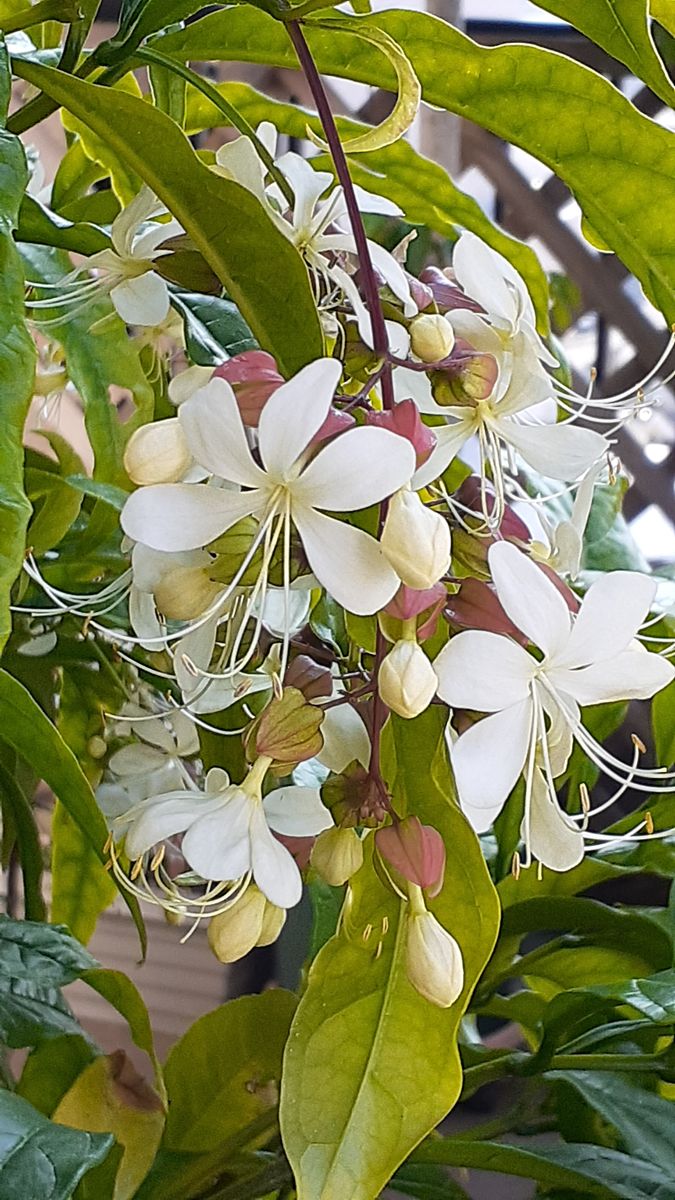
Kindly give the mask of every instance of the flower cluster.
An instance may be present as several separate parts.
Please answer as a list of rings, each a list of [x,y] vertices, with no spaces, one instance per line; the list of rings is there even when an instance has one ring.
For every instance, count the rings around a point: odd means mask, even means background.
[[[431,705],[444,705],[450,757],[462,810],[478,834],[487,831],[510,796],[522,805],[523,860],[561,872],[577,865],[585,852],[651,833],[651,816],[641,812],[629,833],[602,832],[592,820],[627,792],[673,792],[673,775],[640,766],[640,746],[626,764],[595,740],[582,718],[586,706],[651,697],[675,677],[666,653],[650,653],[639,639],[654,603],[655,583],[648,575],[620,570],[595,580],[579,579],[584,533],[596,488],[615,468],[609,457],[612,432],[641,401],[642,391],[596,400],[561,383],[561,363],[541,335],[527,287],[509,262],[468,231],[456,243],[451,269],[428,268],[418,280],[405,270],[405,246],[393,254],[368,241],[370,262],[360,261],[342,187],[293,152],[275,160],[292,204],[245,136],[219,150],[214,168],[247,188],[302,255],[310,272],[325,334],[325,355],[284,380],[270,354],[254,349],[210,367],[193,363],[170,379],[173,414],[139,428],[127,443],[124,463],[132,488],[120,515],[129,569],[95,593],[80,597],[49,583],[32,557],[25,568],[58,609],[78,613],[166,694],[125,709],[109,724],[110,755],[98,798],[110,822],[112,866],[126,886],[178,916],[211,918],[209,942],[224,962],[275,939],[302,891],[302,871],[318,874],[336,887],[361,870],[367,838],[386,882],[404,902],[410,983],[434,1004],[450,1006],[463,990],[462,950],[432,912],[450,853],[437,831],[401,810],[381,771],[380,741],[387,720],[419,718]],[[112,223],[112,249],[96,255],[64,282],[63,309],[80,311],[94,293],[108,292],[119,315],[134,327],[166,323],[172,294],[161,272],[165,244],[177,231],[146,190]],[[608,799],[560,795],[574,743],[618,786]],[[364,271],[375,281],[386,318],[384,350],[362,287]],[[397,215],[396,207],[356,190],[363,211]],[[569,505],[562,521],[547,512],[547,494]],[[60,303],[52,294],[32,302],[35,315]],[[273,155],[275,131],[263,126],[256,135]],[[125,601],[130,625],[120,627]]]

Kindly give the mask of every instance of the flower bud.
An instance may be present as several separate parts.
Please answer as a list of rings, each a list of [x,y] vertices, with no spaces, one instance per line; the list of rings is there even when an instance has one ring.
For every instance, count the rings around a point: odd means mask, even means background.
[[[431,664],[425,653],[415,641],[405,639],[398,641],[381,663],[378,675],[378,688],[381,699],[393,711],[403,718],[410,719],[416,717],[427,708],[436,692],[438,685],[438,680]]]
[[[274,391],[285,381],[278,371],[275,359],[265,351],[253,350],[241,353],[216,368],[215,375],[226,380],[232,386],[243,423],[252,428],[257,428],[263,408]]]
[[[451,538],[449,526],[440,514],[425,506],[417,494],[409,488],[400,490],[391,498],[380,542],[384,554],[405,585],[418,590],[428,589],[438,582],[447,571],[451,561]]]
[[[359,870],[363,862],[363,846],[360,838],[354,829],[334,827],[319,834],[311,853],[311,864],[326,883],[332,886],[341,886]]]
[[[463,309],[480,313],[484,312],[481,306],[465,294],[456,283],[452,271],[445,269],[441,269],[436,266],[430,265],[421,272],[420,279],[430,290],[437,306],[444,311]]]
[[[385,861],[395,868],[405,879],[423,889],[429,889],[432,895],[437,894],[443,882],[446,855],[444,843],[438,831],[431,826],[423,825],[417,816],[411,816],[379,829],[375,835],[376,846]]]
[[[424,998],[441,1008],[448,1008],[460,997],[464,982],[464,971],[462,953],[456,940],[442,927],[433,914],[422,907],[421,911],[411,911],[407,920],[406,965],[408,977],[412,985]]]
[[[422,362],[429,363],[440,362],[449,356],[454,346],[455,338],[453,327],[442,314],[423,314],[412,321],[409,329],[412,351]]]
[[[387,429],[409,440],[415,450],[417,467],[421,466],[430,455],[436,444],[436,436],[431,428],[423,423],[418,409],[413,399],[409,398],[398,402],[393,409],[366,414],[366,424]]]
[[[177,566],[170,571],[166,571],[156,583],[154,589],[155,602],[158,609],[166,618],[174,620],[189,620],[199,617],[205,612],[222,589],[222,585],[212,581],[204,568],[196,567]]]
[[[306,700],[310,701],[332,696],[333,680],[329,669],[316,663],[310,656],[301,654],[295,657],[288,666],[284,677],[286,685],[297,689],[302,692]]]
[[[286,909],[280,907],[265,898],[265,904],[260,935],[255,945],[262,947],[273,944],[279,936],[284,926],[287,914]]]
[[[255,748],[255,756],[265,756],[281,766],[296,764],[319,754],[324,744],[320,729],[324,714],[319,708],[307,702],[301,691],[293,687],[286,687],[280,698],[273,698],[250,729],[247,748],[252,744]]]
[[[232,963],[242,958],[257,944],[262,932],[263,922],[267,902],[266,898],[255,885],[251,883],[244,893],[230,908],[211,919],[208,929],[208,939],[211,950],[221,963]]]
[[[131,480],[137,484],[146,485],[175,482],[181,479],[193,461],[181,424],[177,418],[170,418],[142,426],[133,433],[127,444],[124,455],[124,467]]]

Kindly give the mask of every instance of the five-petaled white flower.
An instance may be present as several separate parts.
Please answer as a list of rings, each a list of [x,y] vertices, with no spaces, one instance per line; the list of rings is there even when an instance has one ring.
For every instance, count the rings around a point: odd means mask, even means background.
[[[619,571],[604,576],[591,586],[574,618],[561,594],[544,572],[512,544],[501,541],[492,546],[487,557],[499,599],[508,616],[542,654],[539,660],[506,636],[482,631],[463,631],[451,640],[434,661],[441,696],[449,705],[490,714],[459,736],[452,748],[452,762],[462,807],[478,832],[490,827],[525,767],[526,792],[523,831],[528,853],[535,849],[541,862],[560,870],[575,864],[582,846],[579,825],[557,806],[553,780],[564,771],[575,738],[588,750],[588,741],[580,717],[580,706],[652,696],[675,677],[675,668],[663,658],[647,652],[634,640],[655,596],[656,582],[638,573]],[[565,837],[570,860],[562,861],[560,838]],[[572,830],[576,837],[567,838],[564,830]]]
[[[307,366],[269,397],[259,420],[258,441],[262,466],[253,458],[232,388],[222,379],[215,379],[180,406],[180,418],[193,459],[216,477],[243,490],[203,484],[165,484],[140,488],[127,501],[120,520],[127,535],[157,550],[186,551],[206,546],[247,515],[257,516],[267,559],[282,537],[288,589],[290,525],[295,526],[314,576],[338,602],[357,614],[373,613],[383,607],[396,592],[399,581],[376,540],[363,530],[326,515],[325,511],[347,513],[378,503],[408,482],[415,468],[415,453],[409,441],[385,429],[358,426],[336,436],[314,454],[312,441],[326,419],[341,373],[341,363],[325,357]]]
[[[125,815],[127,826],[125,849],[131,860],[140,860],[154,846],[179,833],[184,833],[181,851],[188,864],[206,881],[237,881],[250,873],[268,900],[282,908],[292,907],[299,901],[302,889],[300,872],[289,851],[274,836],[272,830],[289,837],[315,836],[333,824],[330,813],[321,802],[318,789],[290,786],[275,789],[262,799],[261,784],[270,760],[259,759],[241,784],[230,784],[227,774],[219,768],[212,768],[206,777],[205,792],[189,789],[173,791],[153,797]]]

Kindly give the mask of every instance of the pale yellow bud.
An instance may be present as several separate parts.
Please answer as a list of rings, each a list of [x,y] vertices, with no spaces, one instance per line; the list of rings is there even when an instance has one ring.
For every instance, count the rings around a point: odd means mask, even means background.
[[[462,953],[457,942],[426,909],[409,913],[407,921],[406,966],[408,977],[414,988],[430,1002],[442,1008],[450,1007],[460,996],[464,985],[464,971]]]
[[[139,485],[150,485],[175,482],[181,479],[193,461],[180,421],[176,418],[169,418],[158,422],[142,426],[132,434],[124,453],[124,467],[131,480]]]
[[[428,589],[438,582],[448,570],[451,560],[451,538],[449,525],[438,513],[424,505],[417,493],[408,488],[399,490],[390,500],[386,519],[381,538],[381,547],[386,557],[404,584],[418,590]]]
[[[287,913],[285,909],[275,905],[267,899],[264,911],[261,932],[256,945],[261,947],[273,944],[279,936],[282,930],[286,920]]]
[[[403,718],[410,719],[416,717],[427,708],[438,688],[438,680],[431,664],[425,653],[415,641],[405,639],[397,642],[381,663],[378,675],[378,688],[381,698],[389,708]]]
[[[257,945],[262,933],[267,901],[265,897],[255,885],[251,884],[231,908],[211,919],[208,929],[208,942],[215,956],[223,963],[232,963],[238,961]]]
[[[455,341],[454,331],[449,321],[442,314],[423,314],[414,319],[409,328],[412,352],[423,362],[428,363],[439,362],[449,356],[453,348]]]
[[[223,585],[212,581],[203,567],[177,567],[165,572],[155,586],[154,591],[155,601],[158,609],[167,619],[180,620],[189,620],[199,617],[205,612],[222,589]]]
[[[363,843],[354,829],[346,829],[335,827],[321,833],[317,838],[311,853],[311,864],[326,883],[332,886],[340,886],[347,882],[360,868],[363,862]]]

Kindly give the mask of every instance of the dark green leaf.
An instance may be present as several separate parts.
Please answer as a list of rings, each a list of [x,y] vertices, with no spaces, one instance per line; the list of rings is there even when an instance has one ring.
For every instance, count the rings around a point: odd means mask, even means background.
[[[242,186],[209,170],[196,155],[185,136],[169,118],[135,96],[110,91],[34,64],[16,63],[22,76],[40,87],[92,129],[106,138],[121,160],[138,173],[179,220],[197,248],[221,280],[262,346],[273,354],[287,375],[323,354],[323,337],[305,266],[299,254],[268,217],[259,201]]]
[[[96,961],[65,927],[27,920],[17,921],[1,915],[0,920],[0,987],[5,980],[16,980],[36,982],[43,986],[62,987],[78,978],[85,972],[97,966]]]
[[[0,789],[3,819],[3,833],[9,819],[11,820],[15,838],[15,847],[22,873],[24,909],[26,918],[31,921],[40,921],[46,918],[46,909],[41,889],[43,868],[43,854],[38,831],[32,807],[19,783],[1,763],[0,765]]]
[[[105,232],[89,222],[72,222],[53,212],[29,195],[25,195],[20,208],[17,231],[17,241],[51,246],[85,255],[91,255],[110,246],[110,239]]]
[[[3,1200],[69,1200],[77,1184],[87,1171],[103,1161],[113,1143],[112,1136],[105,1134],[94,1135],[53,1124],[20,1097],[4,1091],[0,1093],[0,1190]]]
[[[108,835],[106,823],[97,805],[90,786],[73,753],[26,689],[4,671],[0,671],[0,735],[17,753],[35,766],[47,784],[61,801],[89,844],[101,863],[105,862],[104,848]],[[137,901],[128,892],[122,891],[123,896],[134,918],[143,948],[145,944],[145,931]]]
[[[172,292],[172,305],[183,317],[187,350],[190,358],[195,364],[207,366],[221,364],[224,358],[258,348],[258,343],[233,302],[222,297],[205,295],[198,293]]]
[[[547,1078],[552,1081],[563,1079],[578,1091],[587,1103],[619,1131],[626,1150],[647,1160],[661,1170],[664,1184],[669,1181],[675,1195],[675,1122],[672,1102],[642,1088],[619,1075],[609,1072],[564,1071],[548,1073]]]

